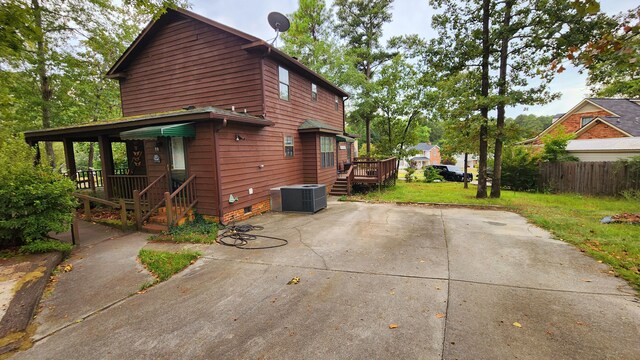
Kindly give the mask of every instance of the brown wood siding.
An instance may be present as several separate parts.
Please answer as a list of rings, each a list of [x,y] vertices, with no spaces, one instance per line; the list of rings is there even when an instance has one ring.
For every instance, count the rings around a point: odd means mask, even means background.
[[[187,141],[187,163],[189,176],[196,175],[196,190],[198,202],[197,207],[198,212],[205,215],[218,216],[218,211],[217,205],[218,199],[216,180],[215,152],[214,135],[214,123],[200,123],[196,125],[196,137]]]
[[[311,81],[291,71],[289,73],[290,84],[289,101],[280,100],[279,95],[278,69],[276,63],[268,59],[263,59],[265,111],[267,117],[276,123],[271,127],[259,128],[230,124],[218,133],[220,147],[220,169],[222,177],[222,195],[224,212],[234,211],[261,201],[268,197],[271,188],[302,183],[318,183],[325,184],[329,190],[336,178],[336,167],[320,169],[319,137],[317,133],[299,133],[298,128],[307,119],[319,120],[339,129],[343,129],[343,104],[340,98],[339,109],[335,111],[334,94],[318,85],[318,101],[311,101]],[[284,135],[291,135],[294,139],[294,158],[284,157]],[[232,205],[227,202],[231,194],[240,199]],[[240,135],[245,140],[235,141],[236,135]],[[253,188],[253,194],[249,194],[248,189]]]
[[[237,111],[244,111],[257,115],[262,114],[262,102],[260,57],[242,50],[240,46],[249,42],[236,36],[192,19],[181,18],[167,24],[160,29],[126,68],[127,78],[120,80],[123,114],[127,116],[179,109],[187,105],[202,106],[214,106],[229,110],[234,105]]]
[[[167,165],[169,160],[168,149],[169,145],[168,143],[168,139],[162,139],[158,142],[162,145],[159,148],[160,162],[156,164],[153,160],[153,157],[156,153],[155,148],[157,141],[155,140],[144,140],[144,146],[145,160],[149,182],[153,181],[166,172],[168,168]]]
[[[318,158],[317,154],[319,153],[319,138],[317,133],[306,133],[301,136],[303,156],[303,183],[317,183],[318,175]]]

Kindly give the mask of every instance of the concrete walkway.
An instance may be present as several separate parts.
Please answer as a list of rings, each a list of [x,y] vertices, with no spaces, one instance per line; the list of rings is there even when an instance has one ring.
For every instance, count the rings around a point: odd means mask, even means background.
[[[136,260],[138,252],[147,242],[148,234],[140,233],[125,234],[113,228],[80,220],[79,225],[80,240],[69,258],[63,263],[73,265],[73,271],[59,274],[52,293],[44,297],[41,303],[42,311],[36,318],[37,330],[33,340],[38,341],[70,325],[75,324],[103,309],[121,301],[138,291],[142,284],[154,279]],[[63,233],[55,236],[64,241],[71,241],[70,233]]]
[[[631,288],[624,282],[607,274],[608,268],[526,222],[522,217],[508,212],[331,202],[328,209],[314,215],[269,214],[252,219],[250,223],[264,225],[263,234],[288,238],[289,245],[271,250],[244,250],[216,245],[206,256],[184,272],[142,294],[129,297],[47,337],[14,358],[120,359],[125,358],[182,359],[346,359],[394,358],[411,359],[565,359],[637,359],[640,354],[640,303]],[[64,293],[80,290],[84,283],[79,282]],[[286,285],[294,277],[301,277],[298,285]]]

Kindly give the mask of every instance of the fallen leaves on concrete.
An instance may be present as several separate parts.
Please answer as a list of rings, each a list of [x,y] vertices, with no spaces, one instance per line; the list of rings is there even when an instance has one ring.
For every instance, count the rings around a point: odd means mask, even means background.
[[[522,325],[518,322],[514,322],[512,325],[519,328],[522,328]]]
[[[289,285],[294,285],[299,283],[300,281],[300,277],[294,277],[286,284]]]
[[[390,324],[389,327],[389,329],[394,329],[398,328],[398,325],[396,324]]]
[[[436,318],[444,318],[445,316],[445,314],[443,313],[437,313],[435,314]]]

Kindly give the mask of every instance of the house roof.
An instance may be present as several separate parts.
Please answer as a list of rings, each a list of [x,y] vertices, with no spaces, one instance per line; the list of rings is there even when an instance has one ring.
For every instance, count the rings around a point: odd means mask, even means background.
[[[421,156],[417,156],[412,158],[409,160],[416,161],[427,161],[431,160],[427,157]]]
[[[146,126],[181,123],[187,121],[206,121],[216,119],[224,120],[258,126],[270,126],[274,124],[271,120],[243,113],[239,113],[213,107],[204,107],[185,110],[180,110],[158,113],[118,118],[83,124],[47,129],[30,131],[24,132],[25,140],[33,142],[36,141],[60,141],[65,138],[82,139],[88,139],[100,135],[112,135],[124,131]]]
[[[573,140],[569,141],[566,149],[570,152],[616,152],[620,151],[635,152],[640,152],[640,137],[627,137],[623,138],[590,139],[582,140]]]
[[[569,111],[555,121],[534,138],[522,141],[521,144],[530,144],[534,142],[543,135],[550,132],[554,128],[563,122],[563,119],[571,114],[585,103],[589,103],[597,107],[610,113],[610,116],[598,116],[597,119],[600,119],[625,133],[634,136],[640,136],[640,99],[624,99],[602,98],[585,98]]]
[[[300,132],[316,132],[314,131],[326,132],[337,133],[342,134],[342,130],[341,130],[323,122],[315,119],[307,119],[298,128]]]
[[[417,150],[424,151],[428,151],[437,146],[438,145],[433,145],[423,142],[421,143],[419,143],[409,148],[411,150]]]
[[[295,70],[302,75],[310,79],[331,89],[335,92],[343,97],[348,97],[349,94],[323,77],[307,67],[297,60],[263,40],[190,11],[183,9],[178,8],[174,9],[167,9],[166,13],[162,15],[157,19],[150,22],[105,75],[110,78],[117,78],[127,76],[123,72],[129,63],[144,47],[144,46],[163,25],[168,22],[177,17],[183,17],[190,18],[229,33],[231,33],[249,42],[241,48],[247,51],[259,51],[265,55],[275,59],[284,65]]]
[[[612,125],[613,125],[619,128],[635,137],[640,136],[640,105],[637,101],[640,99],[619,99],[597,98],[590,98],[588,100],[597,105],[604,108],[609,111],[614,113],[619,116],[607,116],[602,118]]]

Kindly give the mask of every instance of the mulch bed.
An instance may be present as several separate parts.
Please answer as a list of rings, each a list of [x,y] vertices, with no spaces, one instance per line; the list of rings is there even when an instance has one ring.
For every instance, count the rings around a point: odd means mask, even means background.
[[[612,217],[613,222],[622,223],[636,224],[640,224],[640,213],[620,213],[622,214],[617,214],[612,216],[611,219]]]

